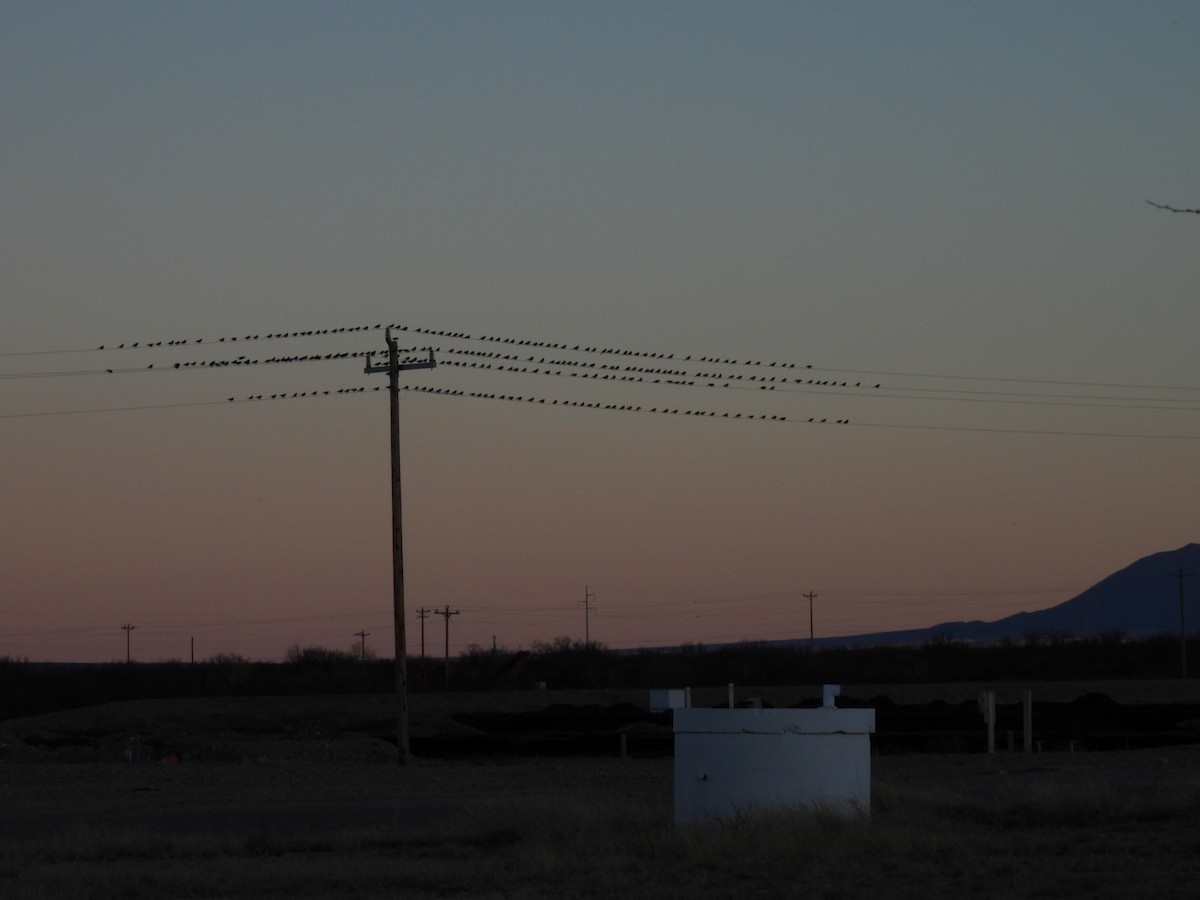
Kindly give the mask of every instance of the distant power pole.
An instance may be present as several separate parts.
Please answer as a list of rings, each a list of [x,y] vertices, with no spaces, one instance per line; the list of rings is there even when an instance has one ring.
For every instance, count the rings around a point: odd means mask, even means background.
[[[426,655],[425,646],[425,627],[424,620],[434,611],[423,607],[417,610],[417,616],[420,621],[421,647],[420,655],[423,661]]]
[[[409,747],[406,641],[404,606],[404,575],[399,419],[399,373],[403,370],[435,367],[432,349],[427,361],[400,363],[398,346],[389,326],[385,333],[388,355],[386,364],[374,366],[368,356],[364,369],[365,374],[388,373],[389,387],[392,522],[393,598],[397,711],[397,742],[400,765],[408,765],[410,756]]]
[[[460,610],[452,610],[448,605],[442,610],[435,610],[436,614],[443,616],[445,621],[445,644],[444,649],[445,679],[446,687],[449,688],[449,625],[450,617],[456,615],[460,614]]]
[[[1181,679],[1188,679],[1187,662],[1187,650],[1184,601],[1184,588],[1183,583],[1185,578],[1191,577],[1191,573],[1185,573],[1180,566],[1175,573],[1171,573],[1169,577],[1176,578],[1178,582],[1179,598],[1180,632],[1181,664]]]
[[[802,595],[809,600],[810,614],[810,630],[809,651],[813,653],[815,640],[814,629],[813,602],[818,595],[811,591]]]
[[[590,601],[595,599],[595,594],[590,592],[587,585],[585,585],[585,593],[584,604],[585,614],[585,646],[590,646],[590,616],[594,609],[590,604]]]
[[[371,634],[363,630],[354,634],[360,638],[360,657],[361,661],[365,661],[365,637]]]
[[[130,644],[130,634],[137,626],[130,624],[124,624],[120,627],[126,634],[126,641],[127,647],[126,662],[127,664],[131,662]]]
[[[419,669],[420,673],[420,682],[423,689],[428,687],[428,675],[426,663],[425,632],[425,619],[435,611],[431,609],[422,607],[417,610],[417,616],[420,622],[420,656],[421,664]]]

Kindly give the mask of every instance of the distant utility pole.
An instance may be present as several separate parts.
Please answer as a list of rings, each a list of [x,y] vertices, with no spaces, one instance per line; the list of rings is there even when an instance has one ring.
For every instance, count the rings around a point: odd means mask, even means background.
[[[423,661],[426,655],[425,646],[425,624],[424,620],[434,611],[423,607],[417,610],[417,616],[420,621],[421,647],[420,656]]]
[[[354,634],[360,638],[360,659],[365,662],[365,637],[371,634],[363,630]]]
[[[1188,679],[1187,662],[1187,650],[1183,583],[1185,578],[1191,577],[1191,573],[1185,573],[1180,566],[1175,573],[1171,573],[1169,577],[1176,578],[1178,582],[1179,598],[1180,632],[1181,664],[1181,679]]]
[[[420,622],[420,643],[421,645],[420,656],[421,663],[420,668],[420,682],[423,689],[428,686],[428,675],[426,663],[425,634],[425,619],[435,611],[431,609],[422,607],[417,610],[417,616]]]
[[[368,374],[386,372],[389,377],[392,524],[393,570],[393,597],[397,710],[397,740],[399,765],[408,765],[410,757],[409,744],[406,652],[402,509],[399,422],[399,373],[403,370],[432,368],[436,365],[431,349],[427,361],[400,363],[398,347],[389,327],[385,333],[387,348],[387,364],[374,366],[368,356],[364,370]]]
[[[590,646],[590,616],[594,609],[590,604],[590,601],[595,599],[595,594],[590,592],[587,585],[585,585],[585,596],[583,605],[585,610],[585,646]]]
[[[120,627],[126,634],[126,642],[127,646],[126,661],[127,665],[131,662],[130,643],[130,634],[137,626],[130,624],[124,624]]]
[[[460,614],[460,610],[452,610],[448,605],[442,610],[435,610],[436,614],[443,616],[445,621],[445,644],[444,649],[445,679],[446,687],[449,688],[449,625],[450,617],[456,615]]]
[[[801,596],[808,598],[810,610],[810,629],[809,652],[813,652],[815,640],[814,633],[813,601],[818,595],[811,591]]]

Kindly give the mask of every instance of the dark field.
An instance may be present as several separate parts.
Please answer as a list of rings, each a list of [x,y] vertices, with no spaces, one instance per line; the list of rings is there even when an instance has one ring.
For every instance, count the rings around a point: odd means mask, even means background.
[[[640,737],[657,737],[654,722],[627,727],[630,758],[618,758],[618,735],[609,734],[607,755],[420,757],[400,768],[386,736],[395,710],[386,696],[136,701],[0,723],[0,897],[697,897],[861,897],[1194,897],[1200,868],[1200,745],[1183,743],[1136,750],[1020,753],[875,754],[871,817],[844,820],[817,812],[786,812],[676,829],[672,822],[672,759],[638,754]],[[601,710],[645,703],[645,692],[516,692],[413,696],[412,736],[473,735],[461,713],[535,713],[549,706]],[[1194,688],[1185,684],[1034,685],[1035,695],[1058,703],[1100,693],[1116,704],[1195,702]],[[951,706],[975,696],[979,685],[845,688],[847,696],[886,696],[899,705],[941,701]],[[820,688],[738,690],[776,706],[801,702]],[[696,705],[716,705],[725,691],[694,692]],[[995,686],[1002,701],[1021,691]]]

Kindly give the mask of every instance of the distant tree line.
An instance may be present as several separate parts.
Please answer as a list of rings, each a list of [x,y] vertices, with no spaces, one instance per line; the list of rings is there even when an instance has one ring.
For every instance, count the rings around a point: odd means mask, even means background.
[[[410,692],[557,689],[711,687],[734,683],[749,686],[807,685],[825,683],[864,684],[1141,679],[1168,679],[1180,676],[1179,640],[1169,637],[1129,640],[1116,632],[1085,639],[1033,634],[981,646],[944,638],[919,645],[808,649],[759,643],[712,646],[689,644],[670,650],[621,651],[564,637],[519,651],[475,646],[450,660],[410,658],[407,677]],[[85,665],[45,664],[0,656],[0,720],[121,700],[181,697],[393,693],[396,672],[392,660],[362,659],[356,652],[292,646],[282,662],[253,662],[234,654],[222,654],[198,663],[179,662]],[[1190,642],[1189,653],[1200,669],[1200,640]]]

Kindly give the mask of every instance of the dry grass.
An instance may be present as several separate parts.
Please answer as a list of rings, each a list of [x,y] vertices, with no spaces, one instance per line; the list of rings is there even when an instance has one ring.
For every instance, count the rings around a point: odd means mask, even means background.
[[[880,898],[1193,898],[1200,879],[1200,747],[1124,753],[877,757],[871,817],[847,818],[816,812],[782,811],[680,828],[672,826],[671,760],[518,760],[389,766],[395,750],[337,737],[345,722],[388,718],[388,705],[378,698],[299,699],[120,704],[4,724],[13,735],[0,767],[0,896],[6,900],[65,898],[485,898],[727,897]],[[121,765],[119,752],[132,733],[187,736],[205,754],[186,754],[184,765]],[[593,697],[454,697],[420,710],[419,728],[442,734],[455,710],[489,708],[495,701],[539,708],[549,702],[601,702]],[[73,760],[72,749],[33,752],[24,735],[100,735]]]
[[[173,834],[82,826],[39,841],[9,841],[0,852],[0,895],[9,900],[32,898],[288,897],[521,898],[686,897],[923,898],[1193,897],[1200,870],[1200,789],[1192,779],[1179,789],[1126,789],[1107,781],[1037,779],[1000,791],[981,793],[877,780],[871,817],[846,818],[819,812],[782,811],[678,828],[672,827],[670,803],[660,795],[648,803],[617,793],[565,797],[498,795],[421,827],[280,830],[251,824],[219,834]]]

